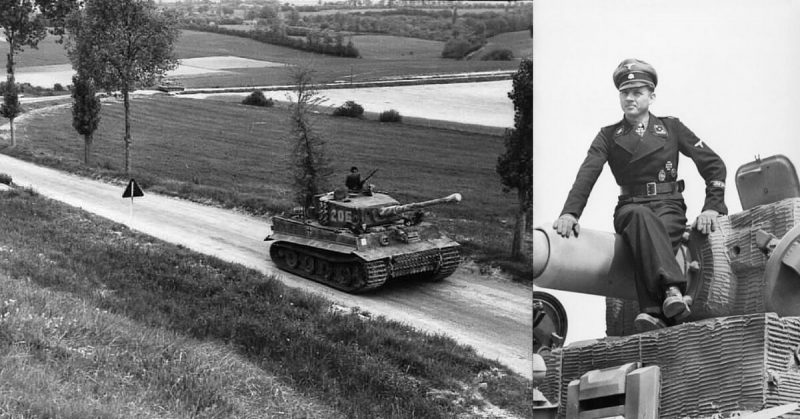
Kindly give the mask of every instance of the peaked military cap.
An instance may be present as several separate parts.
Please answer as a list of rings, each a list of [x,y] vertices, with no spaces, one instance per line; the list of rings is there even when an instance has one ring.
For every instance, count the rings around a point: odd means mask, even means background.
[[[622,61],[613,73],[613,80],[616,87],[620,91],[626,89],[644,86],[648,86],[653,90],[656,86],[658,81],[657,74],[653,66],[646,62],[634,58],[630,58]]]

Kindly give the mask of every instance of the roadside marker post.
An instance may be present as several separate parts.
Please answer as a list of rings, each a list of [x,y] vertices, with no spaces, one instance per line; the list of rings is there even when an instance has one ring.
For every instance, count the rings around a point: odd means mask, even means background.
[[[133,177],[129,182],[125,190],[122,195],[122,198],[130,198],[131,205],[130,208],[130,222],[134,221],[133,220],[133,203],[134,197],[140,197],[144,196],[142,189],[139,186]]]

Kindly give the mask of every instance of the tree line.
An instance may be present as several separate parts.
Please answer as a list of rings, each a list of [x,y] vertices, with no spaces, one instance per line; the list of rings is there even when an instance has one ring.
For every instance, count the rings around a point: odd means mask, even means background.
[[[217,25],[208,25],[192,23],[182,23],[182,29],[216,33],[221,34],[251,39],[261,42],[305,51],[335,56],[356,58],[360,57],[360,53],[350,39],[345,43],[343,34],[330,31],[309,31],[305,33],[305,38],[291,36],[287,28],[263,30],[265,29],[257,29],[246,31],[225,28]]]

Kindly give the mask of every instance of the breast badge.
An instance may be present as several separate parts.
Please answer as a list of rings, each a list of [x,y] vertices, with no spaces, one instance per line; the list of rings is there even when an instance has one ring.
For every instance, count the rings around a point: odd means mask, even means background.
[[[663,169],[658,172],[658,178],[659,182],[663,182],[666,178],[666,174],[664,170]]]

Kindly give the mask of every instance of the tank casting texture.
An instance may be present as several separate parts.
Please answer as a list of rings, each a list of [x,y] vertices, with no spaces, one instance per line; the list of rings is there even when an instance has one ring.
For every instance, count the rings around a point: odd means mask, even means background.
[[[623,382],[604,378],[592,384],[584,384],[593,377],[626,377],[608,372],[630,364],[660,367],[658,403],[648,408],[647,416],[692,418],[752,412],[797,401],[800,396],[800,189],[794,167],[784,156],[773,156],[746,164],[737,171],[736,181],[743,212],[718,217],[719,227],[707,236],[687,229],[682,247],[676,256],[688,280],[687,294],[692,300],[690,321],[669,328],[637,334],[633,327],[633,319],[638,313],[631,258],[619,235],[582,229],[579,238],[565,239],[553,233],[549,223],[534,231],[534,286],[607,296],[607,338],[560,347],[540,348],[539,352],[546,362],[548,371],[540,390],[551,402],[557,403],[557,417],[589,417],[611,406],[588,403],[596,386]],[[791,411],[786,417],[800,417],[800,411]],[[646,388],[640,383],[633,387],[640,393]],[[628,399],[627,389],[617,399]]]
[[[460,245],[439,232],[437,227],[423,220],[423,212],[418,209],[441,204],[459,202],[462,196],[456,193],[442,198],[402,205],[388,194],[366,191],[357,193],[338,190],[314,197],[314,207],[305,215],[301,210],[293,215],[280,215],[272,218],[272,233],[266,240],[274,241],[270,248],[270,256],[278,268],[350,293],[362,292],[381,287],[388,279],[413,276],[435,281],[444,279],[455,271],[460,261]]]

